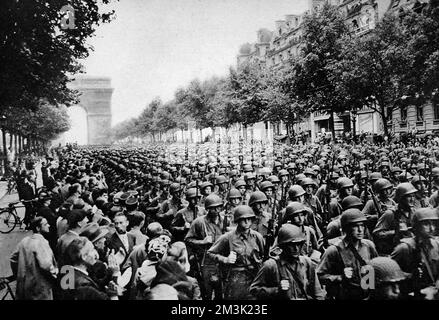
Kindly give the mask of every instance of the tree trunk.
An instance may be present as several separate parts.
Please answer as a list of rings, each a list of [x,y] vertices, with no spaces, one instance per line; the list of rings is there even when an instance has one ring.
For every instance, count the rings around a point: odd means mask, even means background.
[[[14,150],[16,155],[18,152],[17,146],[17,142],[18,138],[16,133],[14,136]]]
[[[2,133],[3,149],[3,166],[4,166],[3,170],[4,174],[7,174],[7,149],[6,138],[6,134],[5,129],[2,129]]]
[[[352,136],[355,137],[356,133],[356,115],[352,113],[351,113],[352,129]]]
[[[389,134],[387,124],[387,120],[388,118],[386,114],[386,108],[382,105],[380,105],[380,114],[383,124],[384,135],[388,137],[389,137]]]
[[[11,132],[9,135],[9,149],[12,150],[13,140],[13,135]]]
[[[18,136],[19,150],[19,154],[21,154],[22,150],[22,143],[23,143],[22,139],[23,139],[21,135]]]
[[[200,127],[199,131],[200,129],[200,141],[202,144],[203,140],[202,129]]]
[[[334,116],[334,112],[332,111],[330,111],[329,125],[330,127],[333,141],[335,142],[336,137],[335,134]]]

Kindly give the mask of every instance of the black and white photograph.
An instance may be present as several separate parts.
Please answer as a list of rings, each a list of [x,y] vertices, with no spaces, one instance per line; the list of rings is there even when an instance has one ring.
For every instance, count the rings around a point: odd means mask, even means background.
[[[0,0],[0,300],[24,300],[83,301],[108,300],[172,301],[158,310],[167,318],[192,317],[197,318],[260,317],[267,319],[292,309],[276,309],[271,303],[288,300],[314,301],[317,307],[344,301],[439,300],[439,0]]]

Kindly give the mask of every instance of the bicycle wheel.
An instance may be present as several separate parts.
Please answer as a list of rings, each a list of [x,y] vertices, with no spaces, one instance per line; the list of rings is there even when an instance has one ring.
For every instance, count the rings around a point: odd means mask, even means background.
[[[17,219],[15,215],[8,210],[4,210],[0,212],[0,233],[5,233],[5,234],[10,232],[14,229],[17,222]]]

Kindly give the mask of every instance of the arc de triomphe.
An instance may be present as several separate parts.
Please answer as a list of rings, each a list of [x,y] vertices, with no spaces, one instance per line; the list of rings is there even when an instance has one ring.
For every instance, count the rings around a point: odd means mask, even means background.
[[[111,87],[111,79],[107,77],[78,76],[73,82],[69,84],[69,88],[76,90],[80,93],[78,106],[83,108],[86,112],[87,116],[87,145],[95,145],[110,144],[110,133],[112,116],[111,109],[111,99],[114,88]]]

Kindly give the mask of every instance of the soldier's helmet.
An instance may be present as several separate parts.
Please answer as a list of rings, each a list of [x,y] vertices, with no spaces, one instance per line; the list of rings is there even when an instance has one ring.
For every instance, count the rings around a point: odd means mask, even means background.
[[[235,184],[235,188],[237,188],[237,189],[243,186],[245,187],[247,185],[245,181],[243,180],[238,180]]]
[[[315,177],[317,175],[315,171],[311,168],[306,168],[303,173],[305,176],[308,175]]]
[[[235,188],[232,188],[229,192],[227,196],[227,199],[240,198],[242,198],[242,196],[240,192],[240,191]]]
[[[209,187],[213,188],[213,184],[211,182],[207,181],[206,181],[202,183],[201,182],[200,189],[203,190],[207,187]]]
[[[228,182],[226,177],[222,175],[220,177],[219,175],[216,179],[216,183],[217,185],[220,184],[226,183]]]
[[[302,186],[298,185],[294,185],[289,188],[288,193],[289,198],[292,199],[299,197],[305,194],[306,193]]]
[[[398,263],[394,260],[388,257],[376,257],[369,261],[369,265],[373,267],[374,271],[375,279],[375,283],[378,285],[389,283],[399,282],[405,280],[409,274],[404,273],[401,269]]]
[[[397,202],[397,203],[401,201],[402,197],[406,196],[410,194],[416,193],[418,191],[413,185],[413,184],[406,182],[405,182],[397,185],[394,198],[395,202]]]
[[[247,164],[243,165],[243,171],[244,173],[249,172],[253,172],[253,168],[250,164]]]
[[[374,191],[377,193],[382,192],[382,191],[393,187],[392,183],[388,180],[383,178],[379,179],[373,184]]]
[[[439,177],[439,167],[436,167],[432,169],[431,173],[432,177],[436,177],[435,178]]]
[[[439,218],[437,210],[432,208],[418,208],[414,213],[412,217],[412,225],[415,226],[420,223],[418,222],[429,220],[439,220]]]
[[[428,182],[426,178],[420,175],[415,175],[411,181],[411,182],[413,185],[417,183],[423,182],[427,183]]]
[[[268,202],[268,199],[264,192],[259,191],[255,191],[250,195],[249,204],[251,206],[254,204],[264,202]]]
[[[275,175],[272,175],[268,177],[268,180],[273,183],[280,183],[280,181],[279,177]]]
[[[305,178],[301,180],[301,186],[304,187],[311,185],[316,188],[318,187],[318,185],[316,181],[311,178]]]
[[[280,177],[284,176],[288,176],[289,174],[289,172],[287,170],[283,169],[279,171],[278,176]]]
[[[240,220],[240,219],[249,218],[254,218],[255,216],[255,215],[251,207],[247,205],[240,205],[236,207],[234,211],[234,222],[236,222]]]
[[[214,194],[211,194],[205,198],[205,208],[208,209],[220,206],[224,205],[222,200],[218,195]]]
[[[274,186],[272,183],[273,182],[267,181],[265,181],[260,184],[260,188],[262,191],[266,191],[267,189],[272,188],[273,190]]]
[[[355,208],[351,208],[343,212],[340,219],[342,230],[347,230],[347,229],[350,225],[354,223],[363,222],[367,221],[366,217],[360,210]]]
[[[377,180],[382,178],[382,174],[379,172],[372,172],[369,176],[369,182],[373,185]]]
[[[278,235],[278,244],[280,245],[292,242],[303,242],[306,240],[306,236],[301,228],[295,225],[289,224],[284,224],[280,229]]]
[[[256,177],[254,173],[252,172],[247,172],[246,174],[245,172],[244,179],[246,181],[253,179],[256,179]]]
[[[403,170],[399,167],[396,166],[392,168],[391,171],[393,174],[399,174],[403,172]]]
[[[342,177],[337,180],[338,189],[340,189],[349,188],[354,186],[352,180],[346,177]]]
[[[182,187],[181,186],[179,183],[172,183],[170,186],[169,191],[171,194],[176,193],[182,191]]]
[[[283,219],[283,222],[286,223],[291,220],[294,216],[300,213],[305,212],[307,213],[308,211],[307,207],[303,204],[299,202],[292,202],[286,207],[285,211],[285,215]]]
[[[196,187],[190,187],[192,188],[188,188],[186,192],[186,196],[185,194],[186,199],[192,199],[190,198],[200,197],[201,195],[201,194],[197,189]]]
[[[346,197],[342,200],[341,204],[343,211],[346,210],[353,208],[362,209],[363,205],[362,201],[356,196],[351,195]]]

